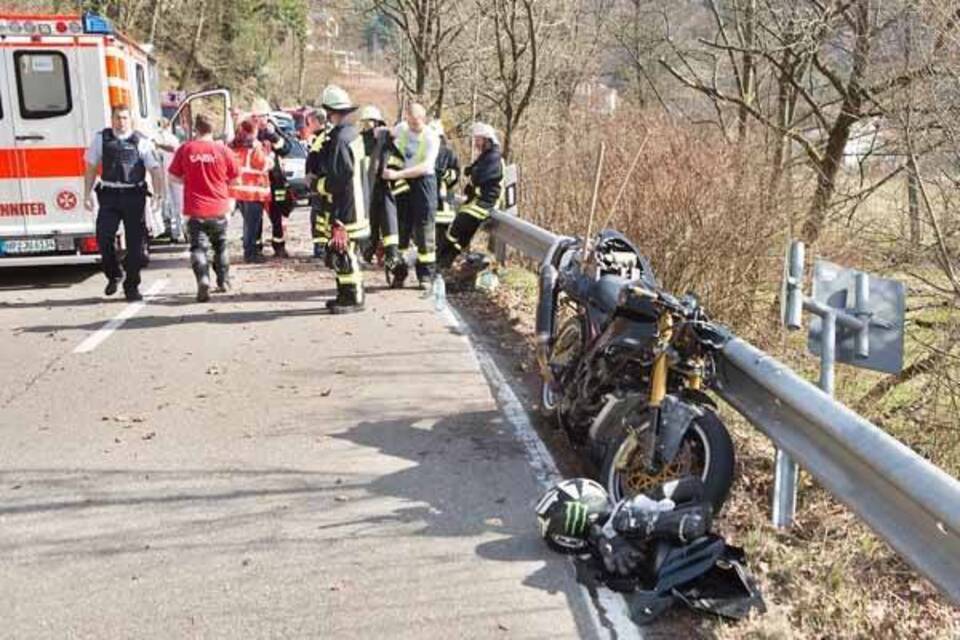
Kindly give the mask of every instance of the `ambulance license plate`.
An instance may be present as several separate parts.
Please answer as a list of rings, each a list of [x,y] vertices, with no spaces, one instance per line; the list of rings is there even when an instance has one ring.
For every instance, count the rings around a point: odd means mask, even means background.
[[[8,255],[15,255],[53,252],[57,251],[56,240],[52,238],[33,238],[31,239],[20,239],[0,241],[0,253]]]

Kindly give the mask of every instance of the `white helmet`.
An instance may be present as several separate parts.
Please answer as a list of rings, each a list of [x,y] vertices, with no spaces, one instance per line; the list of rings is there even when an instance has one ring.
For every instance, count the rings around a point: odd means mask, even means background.
[[[321,103],[324,108],[331,111],[338,111],[347,112],[352,111],[357,108],[352,103],[346,91],[336,85],[328,85],[324,90],[321,99]]]
[[[380,110],[375,105],[367,105],[360,110],[359,119],[362,120],[366,120],[385,123],[385,121]]]
[[[443,123],[441,119],[438,118],[433,120],[429,124],[430,128],[431,128],[436,132],[439,137],[445,137],[445,131]]]
[[[251,107],[251,115],[258,116],[264,116],[269,115],[272,110],[268,101],[262,97],[258,97],[253,100]]]
[[[488,139],[495,145],[499,145],[499,141],[495,129],[491,126],[485,123],[479,122],[475,122],[471,128],[471,135],[474,137],[480,137]]]

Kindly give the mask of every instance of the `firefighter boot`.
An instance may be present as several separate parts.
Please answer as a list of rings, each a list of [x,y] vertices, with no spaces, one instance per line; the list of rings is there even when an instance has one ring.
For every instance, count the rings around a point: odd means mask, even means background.
[[[281,241],[273,241],[271,242],[275,258],[284,259],[289,258],[289,255],[286,250],[285,246],[285,242]]]
[[[331,300],[326,303],[327,307],[332,314],[345,314],[358,312],[363,310],[364,306],[362,285],[338,285],[338,291],[336,299]]]
[[[385,272],[388,285],[392,288],[402,288],[409,271],[409,267],[395,244],[385,248],[384,264]]]

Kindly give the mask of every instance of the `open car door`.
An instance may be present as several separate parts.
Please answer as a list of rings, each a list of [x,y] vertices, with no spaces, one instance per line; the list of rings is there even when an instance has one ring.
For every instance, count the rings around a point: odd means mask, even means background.
[[[182,144],[193,137],[193,122],[196,116],[200,114],[206,115],[213,125],[213,135],[216,140],[227,142],[232,141],[235,123],[232,122],[230,92],[225,89],[215,89],[198,92],[188,95],[179,106],[170,123],[172,131]]]

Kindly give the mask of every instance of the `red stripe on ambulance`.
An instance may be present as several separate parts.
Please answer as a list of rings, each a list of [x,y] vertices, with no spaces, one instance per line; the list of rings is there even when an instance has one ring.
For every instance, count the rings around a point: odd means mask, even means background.
[[[85,165],[84,157],[85,149],[81,147],[0,149],[0,179],[35,178],[67,178],[80,177],[84,175]]]

